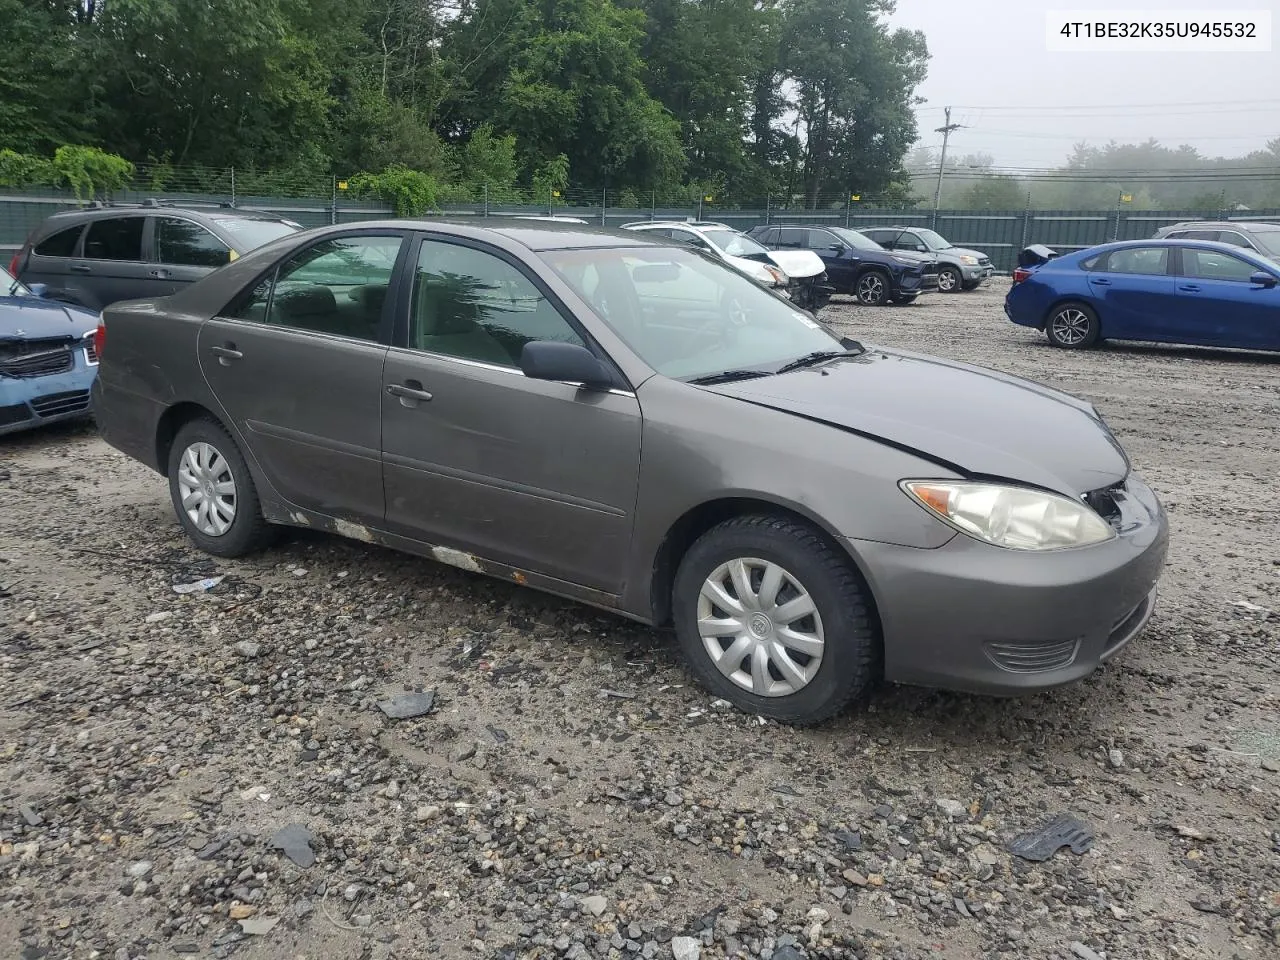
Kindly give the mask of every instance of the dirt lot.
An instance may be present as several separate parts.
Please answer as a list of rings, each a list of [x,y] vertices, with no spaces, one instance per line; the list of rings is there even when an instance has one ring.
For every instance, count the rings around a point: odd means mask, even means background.
[[[420,958],[441,956],[871,958],[1272,958],[1280,956],[1280,505],[1280,357],[1123,345],[1078,355],[1050,350],[1040,335],[1004,321],[1001,279],[987,290],[890,309],[830,308],[853,336],[983,363],[1048,382],[1095,401],[1170,510],[1175,537],[1159,610],[1144,638],[1084,685],[1011,702],[892,687],[877,692],[869,705],[819,730],[793,731],[721,708],[687,681],[670,638],[566,602],[354,542],[300,533],[248,562],[214,562],[189,548],[170,513],[164,481],[111,451],[84,427],[0,440],[0,933],[4,957]],[[1063,811],[1077,815],[1097,834],[1092,850],[1031,864],[1006,852],[1007,840]],[[388,694],[434,689],[433,714],[391,722],[374,705]],[[272,847],[279,831],[297,823],[311,838],[290,856]],[[210,593],[178,596],[172,584],[225,575]]]

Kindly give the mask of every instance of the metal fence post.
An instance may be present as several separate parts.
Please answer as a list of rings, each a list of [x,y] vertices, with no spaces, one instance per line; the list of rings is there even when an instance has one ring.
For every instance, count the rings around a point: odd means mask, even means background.
[[[651,201],[650,222],[653,222],[656,218],[656,190],[651,190]]]
[[[845,224],[846,229],[850,228],[851,212],[852,194],[851,192],[847,194]]]
[[[1022,221],[1021,239],[1019,249],[1025,248],[1029,242],[1029,230],[1031,218],[1031,194],[1028,190]]]
[[[483,185],[483,215],[488,218],[489,212],[489,204],[488,185],[486,181]]]
[[[237,202],[236,191],[236,184],[235,169],[234,166],[230,169],[231,204],[234,208]]]
[[[338,180],[336,175],[331,177],[332,187],[332,194],[330,218],[332,226],[338,224],[338,201],[337,197],[338,193],[337,184]]]
[[[770,221],[770,211],[771,195],[767,193],[766,195],[765,218],[765,226],[769,225]]]
[[[607,186],[602,189],[601,223],[602,228],[606,227],[607,193]]]

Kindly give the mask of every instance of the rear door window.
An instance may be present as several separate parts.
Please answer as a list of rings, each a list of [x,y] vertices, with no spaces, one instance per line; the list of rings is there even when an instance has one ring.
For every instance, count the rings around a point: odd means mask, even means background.
[[[796,228],[781,228],[778,235],[777,246],[790,249],[805,249],[807,246],[807,230]]]
[[[142,261],[143,216],[95,220],[90,223],[85,239],[83,256],[88,259],[115,261]]]
[[[84,228],[82,224],[58,231],[35,246],[34,252],[37,256],[48,257],[70,258],[74,256],[77,244]]]
[[[1150,248],[1130,248],[1113,251],[1099,268],[1103,272],[1136,275],[1165,275],[1168,270],[1169,247],[1152,247]]]
[[[230,262],[230,249],[226,244],[205,228],[191,221],[170,217],[160,217],[156,219],[155,238],[156,258],[160,263],[185,266],[216,267]]]
[[[1222,242],[1247,249],[1254,249],[1253,243],[1240,233],[1233,231],[1220,231],[1218,239]]]

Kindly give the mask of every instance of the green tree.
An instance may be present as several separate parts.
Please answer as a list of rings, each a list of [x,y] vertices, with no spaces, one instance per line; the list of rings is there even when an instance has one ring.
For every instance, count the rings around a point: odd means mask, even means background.
[[[62,144],[82,141],[87,135],[78,80],[83,63],[83,45],[80,31],[65,4],[32,0],[0,0],[0,20],[5,40],[0,46],[0,147],[22,152],[47,153]]]
[[[803,192],[809,204],[815,204],[823,192],[842,191],[855,184],[866,193],[875,194],[900,177],[903,155],[917,137],[913,109],[916,87],[924,78],[928,54],[923,34],[917,31],[890,31],[881,19],[893,10],[892,0],[793,0],[784,10],[783,55],[787,75],[796,89],[795,102],[799,130],[803,131]]]

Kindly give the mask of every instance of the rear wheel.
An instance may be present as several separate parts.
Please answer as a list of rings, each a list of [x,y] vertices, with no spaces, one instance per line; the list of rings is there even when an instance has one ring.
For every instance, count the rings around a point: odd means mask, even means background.
[[[888,275],[879,270],[870,270],[860,276],[856,282],[854,292],[859,302],[865,305],[872,306],[883,305],[890,297],[890,283]]]
[[[678,569],[673,592],[673,611],[677,636],[692,672],[705,687],[744,711],[798,725],[816,724],[840,712],[872,684],[878,648],[865,587],[847,559],[813,529],[783,517],[755,515],[731,519],[707,532],[688,550]]]
[[[1045,325],[1045,332],[1050,344],[1067,349],[1083,349],[1091,346],[1099,340],[1100,326],[1097,315],[1090,307],[1082,303],[1071,302],[1059,305],[1052,310]]]
[[[177,431],[170,452],[168,470],[171,497],[177,518],[188,536],[203,551],[222,557],[235,557],[256,551],[268,543],[273,530],[263,517],[256,489],[246,464],[234,441],[222,425],[210,419],[200,418],[188,422]]]

